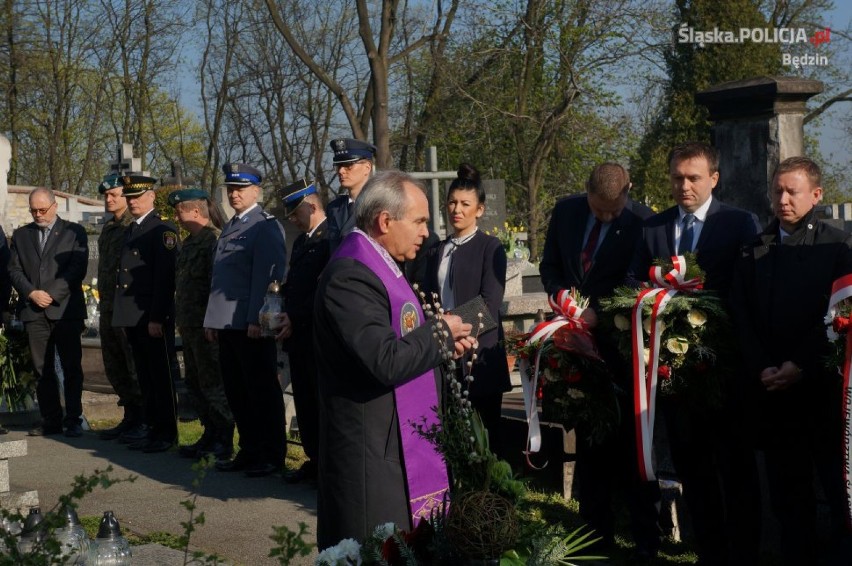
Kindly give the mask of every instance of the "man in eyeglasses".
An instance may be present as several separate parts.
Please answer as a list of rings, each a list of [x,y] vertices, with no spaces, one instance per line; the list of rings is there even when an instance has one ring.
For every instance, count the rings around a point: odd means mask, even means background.
[[[27,332],[37,383],[36,393],[42,420],[41,425],[29,432],[33,436],[63,434],[67,437],[78,437],[82,435],[81,419],[82,411],[81,397],[83,380],[81,338],[86,312],[82,288],[88,261],[88,240],[83,226],[58,218],[56,198],[52,190],[38,187],[29,194],[29,206],[34,221],[14,231],[11,244],[10,277],[14,287],[24,301],[19,314]],[[58,352],[64,376],[65,415],[61,406],[54,359]]]
[[[352,212],[355,201],[366,183],[372,175],[376,149],[374,145],[359,140],[342,138],[333,140],[330,145],[334,153],[333,163],[339,179],[341,188],[345,190],[347,194],[342,194],[328,204],[326,208],[326,214],[328,218],[328,237],[331,253],[335,250],[345,236],[355,228],[355,220]]]

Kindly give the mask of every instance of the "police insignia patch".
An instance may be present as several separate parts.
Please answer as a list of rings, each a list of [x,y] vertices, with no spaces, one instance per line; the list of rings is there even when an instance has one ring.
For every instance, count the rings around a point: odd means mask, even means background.
[[[400,323],[401,335],[405,335],[412,331],[419,326],[419,315],[414,304],[410,302],[406,302],[402,308],[400,316]]]
[[[163,235],[163,242],[166,249],[171,250],[175,248],[177,243],[177,236],[175,232],[170,231],[166,231]]]

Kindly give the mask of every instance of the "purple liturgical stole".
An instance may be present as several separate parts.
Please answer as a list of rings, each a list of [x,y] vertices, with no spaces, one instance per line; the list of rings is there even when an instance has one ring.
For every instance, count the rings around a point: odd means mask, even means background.
[[[403,466],[408,490],[409,508],[413,527],[417,526],[420,519],[429,517],[432,509],[441,506],[449,485],[446,466],[441,456],[432,444],[418,434],[413,425],[423,423],[427,428],[439,421],[433,408],[439,406],[434,371],[430,370],[394,388],[394,392],[403,454]],[[355,230],[344,239],[334,256],[352,258],[368,267],[382,282],[389,296],[392,327],[399,338],[424,323],[424,315],[418,300],[398,266],[386,250],[360,230]]]

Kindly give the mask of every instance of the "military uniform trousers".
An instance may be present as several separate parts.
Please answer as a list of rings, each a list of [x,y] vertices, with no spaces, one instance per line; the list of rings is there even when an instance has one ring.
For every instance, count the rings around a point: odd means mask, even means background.
[[[183,348],[184,368],[184,376],[190,400],[198,415],[202,425],[219,430],[233,430],[234,420],[227,399],[222,381],[218,346],[206,340],[203,327],[179,327]]]
[[[143,408],[146,424],[150,426],[149,440],[177,441],[177,430],[176,403],[172,380],[171,354],[169,342],[165,336],[173,332],[168,323],[163,325],[163,337],[156,338],[149,335],[147,321],[134,327],[125,328],[132,351],[143,400]]]
[[[318,461],[319,435],[319,420],[317,366],[313,345],[313,330],[310,322],[294,323],[293,335],[286,343],[288,353],[294,402],[295,406],[300,438],[305,454],[315,466]]]
[[[82,320],[50,320],[44,313],[40,313],[35,320],[26,322],[25,326],[37,381],[36,394],[42,419],[45,427],[79,424],[82,413],[82,388],[83,382],[81,336],[84,325]],[[58,353],[64,377],[65,417],[61,405],[56,370],[55,359]]]
[[[283,466],[286,449],[286,437],[283,395],[277,374],[277,352],[276,345],[272,338],[250,339],[244,329],[224,329],[218,331],[220,365],[225,391],[239,434],[240,457],[250,464],[268,463],[278,467]]]
[[[136,374],[132,351],[123,328],[114,328],[111,323],[113,315],[112,309],[101,310],[99,321],[99,333],[104,367],[107,378],[116,394],[119,398],[118,405],[126,407],[136,407],[141,409],[142,403],[142,395]]]

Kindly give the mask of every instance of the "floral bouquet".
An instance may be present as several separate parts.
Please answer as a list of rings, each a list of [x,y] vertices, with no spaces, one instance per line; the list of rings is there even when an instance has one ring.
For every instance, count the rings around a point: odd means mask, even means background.
[[[391,566],[415,566],[429,563],[431,555],[429,548],[434,534],[432,523],[428,521],[422,521],[411,533],[401,530],[393,523],[386,523],[376,527],[370,537],[362,545],[353,539],[345,539],[336,545],[321,551],[315,562],[315,566],[345,566],[367,564],[381,564]]]
[[[619,349],[628,359],[633,358],[635,369],[638,353],[634,350],[638,336],[633,324],[637,302],[641,296],[642,360],[647,369],[651,367],[652,345],[650,340],[653,323],[659,331],[657,374],[659,391],[662,396],[678,397],[700,405],[718,406],[721,402],[721,377],[726,371],[728,357],[733,348],[730,319],[719,296],[714,292],[703,290],[704,273],[698,266],[693,254],[688,254],[680,266],[684,268],[681,283],[674,280],[673,260],[659,261],[651,271],[657,273],[668,272],[661,277],[657,275],[638,289],[626,287],[617,288],[612,298],[601,300],[602,310],[609,315],[600,317],[602,328],[610,327],[617,341]],[[647,292],[656,289],[667,291],[656,294],[652,302]]]
[[[610,323],[620,351],[633,361],[633,380],[634,414],[639,441],[640,472],[644,480],[653,480],[655,476],[651,455],[657,392],[666,397],[675,397],[695,408],[718,407],[722,399],[722,379],[728,370],[733,334],[729,318],[720,299],[715,293],[703,290],[704,275],[691,254],[657,262],[650,270],[650,281],[639,288],[618,288],[610,299],[600,301],[605,315],[599,317],[604,332]]]
[[[33,397],[36,384],[29,351],[28,339],[25,333],[19,330],[12,330],[0,329],[0,401],[11,412],[29,409],[33,406]]]
[[[594,339],[580,317],[589,302],[574,289],[561,291],[549,299],[557,318],[541,323],[531,332],[507,342],[507,351],[519,355],[526,390],[526,383],[535,385],[535,397],[528,400],[528,420],[531,424],[530,451],[535,453],[536,417],[532,412],[536,399],[541,401],[543,420],[562,424],[568,430],[579,427],[587,432],[590,442],[599,443],[616,427],[620,415],[614,389],[604,363],[597,350]]]
[[[495,228],[491,231],[487,233],[498,238],[501,242],[508,258],[513,259],[517,258],[528,259],[529,255],[529,251],[523,243],[519,240],[519,236],[526,231],[524,226],[513,226],[505,221],[503,229]]]

